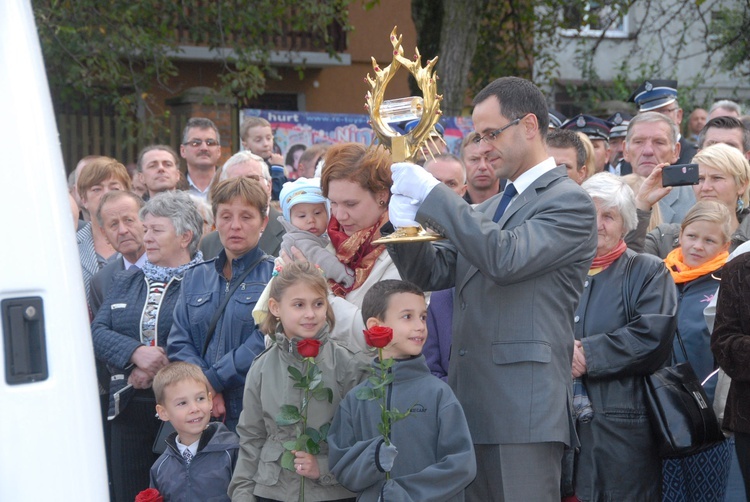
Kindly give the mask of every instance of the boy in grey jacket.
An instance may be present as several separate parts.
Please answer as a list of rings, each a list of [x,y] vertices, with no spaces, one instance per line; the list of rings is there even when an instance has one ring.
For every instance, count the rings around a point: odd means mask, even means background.
[[[186,362],[175,362],[164,367],[155,375],[153,387],[157,403],[156,410],[160,419],[171,423],[175,430],[166,440],[167,448],[150,469],[150,486],[157,489],[165,500],[182,501],[230,501],[227,491],[237,459],[239,444],[237,435],[218,422],[210,423],[212,400],[208,387],[208,382],[200,367]]]
[[[337,410],[328,435],[330,469],[342,485],[359,495],[358,501],[464,501],[464,489],[476,476],[476,463],[472,441],[462,408],[448,385],[431,374],[421,353],[426,337],[426,304],[422,290],[407,281],[385,280],[373,286],[364,297],[362,315],[368,330],[378,326],[392,328],[392,339],[383,349],[383,359],[394,357],[395,363],[389,370],[394,380],[386,386],[388,408],[410,413],[405,418],[391,424],[390,444],[386,444],[379,431],[381,416],[379,400],[359,400],[356,391],[363,386],[373,387],[373,381],[365,381],[347,394]],[[376,359],[372,364],[376,374],[380,362]]]

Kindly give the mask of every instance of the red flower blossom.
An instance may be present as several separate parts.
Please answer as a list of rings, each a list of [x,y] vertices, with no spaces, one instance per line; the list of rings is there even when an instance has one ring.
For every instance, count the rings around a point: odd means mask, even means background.
[[[363,330],[363,331],[367,345],[377,348],[384,348],[390,343],[393,337],[393,331],[390,327],[382,326],[375,326],[368,330]]]
[[[157,489],[153,488],[149,488],[144,490],[137,494],[134,502],[163,502],[163,497],[159,493]]]
[[[319,340],[313,339],[302,339],[297,344],[297,350],[299,354],[303,357],[310,357],[314,358],[318,355],[321,344]]]

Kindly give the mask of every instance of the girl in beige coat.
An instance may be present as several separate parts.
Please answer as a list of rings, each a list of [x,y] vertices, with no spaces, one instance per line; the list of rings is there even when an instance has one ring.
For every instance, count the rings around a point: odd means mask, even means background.
[[[242,410],[237,429],[240,439],[240,453],[229,490],[232,501],[278,501],[303,500],[299,494],[303,489],[305,501],[354,500],[354,495],[339,484],[328,469],[328,446],[322,438],[317,454],[286,448],[285,444],[297,440],[301,432],[314,429],[324,436],[340,401],[350,389],[366,378],[367,359],[328,339],[328,330],[334,326],[333,312],[328,301],[327,283],[318,268],[306,262],[294,262],[284,266],[273,281],[268,304],[269,314],[262,325],[263,332],[274,333],[274,344],[257,358],[247,375]],[[331,392],[317,390],[317,399],[311,393],[304,406],[305,387],[296,386],[290,368],[295,368],[299,375],[307,375],[312,365],[310,357],[320,371],[322,383],[317,389],[328,388]],[[306,420],[284,425],[295,420],[281,412],[294,406]]]

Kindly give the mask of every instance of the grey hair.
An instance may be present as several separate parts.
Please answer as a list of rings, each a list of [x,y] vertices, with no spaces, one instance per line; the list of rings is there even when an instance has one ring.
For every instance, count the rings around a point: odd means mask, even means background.
[[[594,175],[587,179],[581,186],[593,199],[598,199],[605,208],[609,208],[617,210],[620,214],[623,220],[624,230],[626,234],[636,228],[637,224],[637,216],[635,200],[635,195],[632,189],[619,177],[607,172],[602,172]]]
[[[202,217],[204,223],[210,226],[214,226],[214,219],[211,206],[209,202],[204,198],[188,192],[191,199],[193,201]]]
[[[184,235],[188,231],[192,231],[193,236],[188,246],[189,253],[192,258],[196,253],[203,229],[203,218],[195,204],[188,193],[181,191],[169,191],[160,193],[149,199],[139,213],[141,221],[148,215],[168,218],[172,223],[178,236]]]
[[[714,103],[711,107],[709,111],[709,115],[713,112],[718,109],[723,109],[734,112],[739,116],[742,116],[741,107],[738,103],[730,100],[719,100]]]
[[[197,117],[193,117],[188,120],[186,125],[183,131],[183,137],[182,142],[187,143],[189,139],[188,135],[190,130],[194,128],[201,129],[212,129],[216,134],[216,138],[219,143],[221,143],[220,134],[218,128],[213,121],[207,118]]]
[[[654,123],[661,122],[668,125],[671,133],[669,137],[673,147],[677,143],[679,135],[679,131],[678,127],[672,119],[666,115],[658,112],[649,111],[647,112],[640,113],[631,120],[628,126],[625,140],[626,144],[630,143],[635,125],[639,123]]]
[[[261,157],[246,150],[245,151],[241,151],[235,154],[226,161],[223,166],[219,178],[219,182],[228,179],[227,171],[229,167],[251,161],[257,162],[260,164],[263,178],[270,184],[272,181],[268,165]]]

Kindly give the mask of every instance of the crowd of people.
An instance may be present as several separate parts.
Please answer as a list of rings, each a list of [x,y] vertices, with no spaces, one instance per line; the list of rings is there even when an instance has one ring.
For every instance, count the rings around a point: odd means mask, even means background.
[[[750,356],[749,247],[750,133],[736,103],[723,101],[691,113],[684,136],[676,81],[648,80],[632,93],[636,116],[621,111],[605,119],[584,114],[567,119],[549,108],[543,92],[526,80],[509,76],[492,82],[473,99],[473,132],[463,139],[460,154],[422,152],[414,162],[394,162],[383,146],[348,143],[298,148],[285,159],[275,152],[271,125],[261,118],[246,118],[240,129],[243,149],[219,166],[221,140],[217,126],[206,118],[191,118],[184,129],[179,154],[166,144],[143,148],[133,177],[117,159],[92,155],[81,160],[72,175],[71,196],[97,366],[112,501],[134,501],[150,488],[165,500],[580,501],[742,500],[750,477],[750,428],[745,400]],[[645,399],[644,376],[688,358],[729,437],[697,458],[661,459]],[[433,242],[376,244],[399,228],[422,225],[444,238]],[[662,177],[665,167],[697,163],[697,185],[664,186]]]

